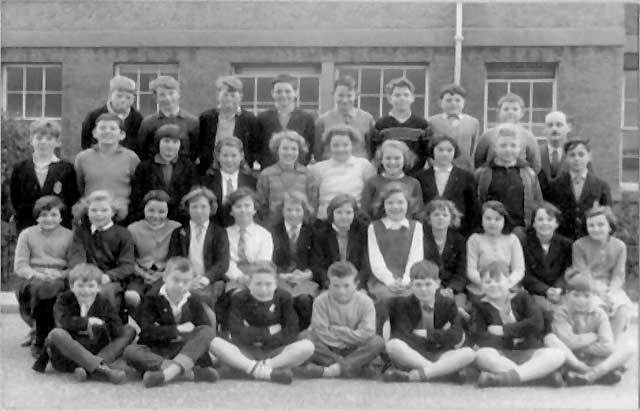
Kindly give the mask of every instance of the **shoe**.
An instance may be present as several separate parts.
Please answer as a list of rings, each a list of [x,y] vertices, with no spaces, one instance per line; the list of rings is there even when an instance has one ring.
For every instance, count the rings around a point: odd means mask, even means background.
[[[47,365],[49,361],[49,355],[46,349],[43,349],[41,353],[40,357],[37,358],[32,367],[33,370],[40,373],[44,373],[46,369]]]
[[[296,376],[303,378],[309,379],[313,379],[322,378],[324,371],[324,367],[311,363],[302,366],[296,367],[294,369]]]
[[[270,380],[273,382],[284,384],[291,384],[293,379],[293,375],[291,370],[286,368],[275,368],[271,371]]]
[[[88,377],[87,373],[85,369],[80,367],[76,367],[73,372],[74,378],[77,382],[82,382],[86,381]]]
[[[105,364],[101,364],[93,373],[96,377],[100,378],[104,378],[108,381],[114,384],[119,384],[123,382],[126,377],[126,373],[122,370],[115,369],[111,368]]]
[[[495,374],[490,372],[484,371],[482,371],[479,375],[477,382],[478,387],[481,388],[489,387],[498,385],[498,382]]]
[[[210,382],[212,383],[217,381],[220,379],[220,375],[218,374],[217,370],[212,367],[201,367],[195,366],[193,369],[194,382]]]
[[[33,358],[37,359],[40,358],[41,355],[43,350],[44,350],[44,346],[42,345],[37,345],[34,343],[32,343],[30,347],[30,351]]]
[[[620,382],[622,378],[622,373],[621,373],[617,370],[613,370],[596,380],[595,383],[603,385],[614,385]]]
[[[583,386],[591,384],[591,383],[583,374],[579,374],[572,371],[569,371],[565,379],[567,385],[570,386]]]
[[[392,368],[390,368],[383,373],[382,378],[384,382],[409,382],[409,373],[404,371],[399,370]]]
[[[21,347],[27,347],[31,346],[34,340],[35,336],[35,329],[31,329],[25,338],[26,339],[22,342],[20,344]]]
[[[474,365],[469,365],[459,370],[455,375],[454,373],[454,381],[460,384],[472,383],[478,380],[480,372],[478,368]]]
[[[143,375],[143,383],[146,388],[149,388],[163,385],[165,383],[164,374],[160,371],[146,371]]]
[[[544,381],[548,387],[549,386],[556,388],[561,388],[567,385],[566,384],[566,383],[561,372],[560,371],[556,371],[544,378]]]
[[[361,368],[360,372],[358,374],[359,377],[365,379],[377,379],[380,374],[378,370],[371,365],[370,364]]]

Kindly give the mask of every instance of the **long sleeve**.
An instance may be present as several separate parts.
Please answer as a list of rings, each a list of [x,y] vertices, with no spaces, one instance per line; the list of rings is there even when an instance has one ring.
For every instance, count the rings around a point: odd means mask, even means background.
[[[323,133],[324,135],[325,129],[323,118],[319,118],[316,123],[315,128],[315,135],[314,148],[313,152],[316,162],[324,160],[323,156],[324,146],[322,139]]]
[[[56,325],[70,332],[75,332],[87,330],[88,326],[88,317],[86,316],[82,317],[78,315],[75,315],[77,302],[70,291],[61,294],[57,299],[54,305],[53,314]]]
[[[81,232],[83,228],[78,226],[74,229],[73,236],[69,253],[69,267],[73,268],[75,266],[81,263],[85,263],[87,259],[86,254],[86,249],[82,237]]]
[[[373,224],[369,224],[367,232],[367,244],[369,264],[372,274],[385,285],[390,285],[394,283],[394,278],[392,272],[387,268],[381,251],[378,244]]]
[[[272,236],[268,231],[264,230],[260,230],[259,246],[256,255],[255,261],[260,260],[264,260],[271,261],[273,257],[273,252],[274,248]]]
[[[564,344],[573,351],[584,348],[591,343],[587,334],[585,333],[578,334],[573,331],[573,327],[569,320],[568,316],[569,314],[563,310],[554,313],[553,323],[552,327],[553,331]]]
[[[179,334],[177,329],[176,324],[160,324],[156,307],[159,298],[165,298],[163,297],[155,295],[144,296],[138,312],[140,316],[140,336],[143,341],[147,343],[163,343],[177,338]]]
[[[412,239],[411,246],[402,280],[403,284],[408,285],[410,282],[410,270],[413,265],[417,262],[424,260],[424,252],[423,227],[420,222],[415,222],[415,226],[414,233]]]
[[[536,174],[540,172],[541,168],[541,157],[539,148],[537,140],[530,132],[526,131],[526,159],[530,166],[534,170]]]
[[[261,216],[269,216],[269,207],[270,191],[269,176],[263,173],[261,173],[258,178],[256,189],[259,206],[259,210],[257,210]]]
[[[81,132],[81,147],[83,150],[91,147],[93,142],[93,137],[92,133],[93,131],[92,127],[96,124],[94,124],[93,112],[89,112],[82,123]]]
[[[19,234],[15,249],[14,260],[14,272],[19,276],[27,279],[38,274],[38,271],[34,269],[30,266],[31,251],[30,249],[28,236],[30,232],[29,230],[24,230]]]
[[[82,152],[76,156],[74,164],[75,172],[76,170],[77,185],[80,195],[85,195],[85,181],[84,170],[83,166],[81,162],[83,155],[82,157]]]
[[[480,243],[481,240],[479,236],[473,233],[467,242],[467,277],[472,283],[476,285],[480,285],[480,274],[478,265],[479,261]]]
[[[224,281],[225,277],[224,275],[229,268],[230,260],[229,242],[227,237],[226,230],[217,227],[214,229],[215,237],[212,242],[212,246],[209,252],[213,257],[214,264],[206,270],[205,275],[210,281],[212,283],[216,281]]]
[[[505,337],[516,338],[526,337],[535,334],[541,333],[544,328],[544,321],[542,309],[536,305],[532,298],[526,292],[515,297],[518,303],[524,304],[524,317],[521,319],[513,323],[504,324],[503,327]]]
[[[615,265],[611,271],[611,275],[609,285],[609,289],[621,289],[625,282],[625,277],[627,253],[626,245],[620,241],[620,250],[615,261]]]
[[[582,245],[582,242],[578,240],[573,243],[572,248],[572,265],[576,268],[582,271],[588,269],[589,267],[587,252]]]
[[[525,271],[525,267],[524,256],[522,246],[519,240],[514,234],[510,234],[511,257],[510,266],[511,270],[510,279],[512,285],[516,285],[521,282],[524,277]]]
[[[490,146],[490,133],[489,131],[482,134],[478,139],[474,154],[474,166],[476,169],[480,167],[486,163],[488,159],[488,153]]]
[[[375,177],[366,180],[361,196],[361,205],[360,209],[368,218],[373,219],[374,214],[373,206],[374,198],[376,190]]]
[[[538,295],[545,296],[550,286],[535,276],[530,267],[526,267],[525,276],[522,283],[529,293]]]
[[[281,318],[280,322],[281,326],[281,330],[277,333],[268,338],[267,345],[274,346],[282,346],[287,345],[295,341],[299,331],[299,323],[298,316],[294,308],[292,295],[282,293],[279,299],[281,314]]]
[[[351,346],[360,345],[367,341],[375,334],[376,326],[376,314],[373,302],[370,302],[359,308],[361,311],[361,319],[356,329],[352,329],[344,326],[334,330],[339,338],[346,344]]]
[[[345,348],[346,344],[332,332],[329,329],[330,324],[329,311],[329,303],[327,295],[322,295],[314,300],[313,304],[310,328],[318,339],[323,343],[332,347],[341,348]]]
[[[242,304],[237,303],[238,300],[234,299],[231,305],[228,322],[231,335],[233,340],[243,345],[252,345],[257,342],[262,342],[270,336],[268,326],[250,326],[243,315]]]
[[[605,313],[600,310],[599,309],[598,314],[599,325],[596,333],[598,338],[596,342],[584,348],[585,353],[601,357],[610,356],[614,349],[614,337],[608,317]]]
[[[123,228],[122,233],[126,234],[119,239],[118,257],[117,258],[116,267],[105,272],[112,280],[124,280],[125,278],[133,273],[135,262],[135,246],[131,235],[127,230]]]

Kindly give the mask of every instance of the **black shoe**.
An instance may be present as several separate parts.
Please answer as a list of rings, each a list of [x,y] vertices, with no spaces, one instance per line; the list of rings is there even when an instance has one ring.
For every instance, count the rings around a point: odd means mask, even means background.
[[[556,388],[561,388],[567,385],[566,384],[566,383],[561,372],[557,370],[544,378],[545,385],[550,386]]]
[[[565,380],[568,386],[583,386],[591,384],[591,383],[584,375],[576,373],[572,371],[569,371],[566,376]]]
[[[35,361],[32,367],[33,370],[40,373],[44,373],[46,369],[47,365],[49,361],[49,357],[48,353],[46,349],[44,349],[41,354],[39,358]]]
[[[114,384],[119,384],[123,382],[126,377],[126,373],[122,370],[115,369],[111,368],[105,364],[101,364],[92,374],[99,379],[105,379],[110,382]]]
[[[284,384],[291,384],[293,379],[293,375],[291,370],[286,368],[274,368],[271,372],[270,376],[270,380],[277,383]]]
[[[212,367],[201,367],[195,366],[193,368],[194,382],[215,382],[219,380],[220,376],[217,370]]]
[[[477,382],[478,387],[481,388],[489,387],[494,386],[498,386],[499,384],[495,374],[490,372],[484,371],[482,371],[479,375]]]
[[[322,378],[324,371],[324,367],[311,363],[305,365],[293,368],[293,370],[296,376],[303,378],[309,379],[313,379]]]
[[[376,379],[379,377],[380,373],[376,368],[369,364],[361,368],[358,374],[359,377],[365,379]]]
[[[622,373],[616,370],[613,370],[596,380],[595,383],[602,385],[613,385],[617,384],[621,381],[622,377]]]
[[[37,345],[34,343],[32,344],[31,345],[30,350],[32,357],[36,359],[40,358],[41,355],[44,350],[44,346],[42,345]]]
[[[409,382],[409,373],[404,371],[398,370],[393,368],[389,368],[383,373],[382,378],[384,382]]]
[[[165,383],[164,374],[160,371],[146,371],[143,375],[143,383],[146,388],[149,388],[163,385]]]

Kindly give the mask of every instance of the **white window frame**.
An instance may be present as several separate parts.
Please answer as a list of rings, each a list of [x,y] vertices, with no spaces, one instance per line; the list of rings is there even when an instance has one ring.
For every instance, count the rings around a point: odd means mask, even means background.
[[[132,79],[136,83],[135,106],[136,110],[140,110],[140,95],[152,95],[152,91],[141,91],[140,74],[155,74],[157,76],[168,73],[177,73],[176,79],[179,83],[180,79],[180,68],[179,63],[115,63],[114,70],[115,75],[120,75],[121,72],[130,73],[135,71],[137,77]],[[156,112],[158,109],[157,104],[156,106]]]
[[[60,116],[45,116],[46,108],[45,106],[47,94],[62,96],[62,85],[60,91],[48,91],[46,88],[46,72],[47,68],[59,68],[61,72],[61,85],[62,83],[62,63],[33,64],[7,63],[2,66],[2,84],[3,90],[2,105],[5,112],[7,108],[7,98],[9,91],[7,88],[7,68],[22,68],[23,73],[22,80],[22,114],[17,118],[27,120],[33,120],[43,118],[49,118],[59,120],[62,118],[62,103]],[[27,77],[26,72],[28,68],[42,68],[42,89],[38,91],[28,91],[26,88]],[[41,103],[41,116],[26,116],[26,95],[40,95],[42,100]],[[12,90],[9,94],[19,94]]]
[[[620,159],[619,176],[620,186],[623,191],[640,191],[640,183],[628,182],[623,182],[623,170],[624,150],[624,131],[634,131],[639,134],[639,126],[631,126],[625,125],[625,105],[626,101],[634,101],[630,99],[626,99],[625,93],[626,89],[626,76],[624,75],[624,71],[633,71],[631,70],[624,70],[622,78],[621,107],[620,126],[621,130],[620,135]],[[640,94],[635,102],[640,103]],[[625,157],[629,159],[634,157]],[[640,163],[640,158],[638,160]]]
[[[361,97],[379,97],[379,104],[378,113],[371,113],[376,119],[387,114],[383,113],[384,101],[387,98],[386,95],[384,79],[384,69],[404,70],[402,76],[406,76],[407,70],[414,69],[420,69],[425,71],[425,90],[419,94],[418,90],[413,94],[417,97],[422,97],[424,100],[424,112],[420,113],[424,118],[428,118],[429,108],[429,83],[428,79],[429,75],[428,65],[412,64],[341,64],[335,66],[335,80],[340,76],[340,70],[344,69],[353,70],[357,70],[358,74],[356,80],[358,88],[356,107],[360,107]],[[362,69],[380,69],[380,87],[379,94],[361,93],[362,73]]]

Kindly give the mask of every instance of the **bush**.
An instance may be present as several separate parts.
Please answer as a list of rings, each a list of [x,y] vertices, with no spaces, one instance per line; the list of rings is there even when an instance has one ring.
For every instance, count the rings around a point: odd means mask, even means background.
[[[618,220],[618,230],[615,235],[627,244],[626,284],[626,289],[627,293],[632,300],[638,302],[640,295],[639,284],[640,286],[639,275],[640,268],[639,265],[639,235],[640,225],[639,204],[637,199],[622,198],[623,200],[614,204],[613,210]]]

